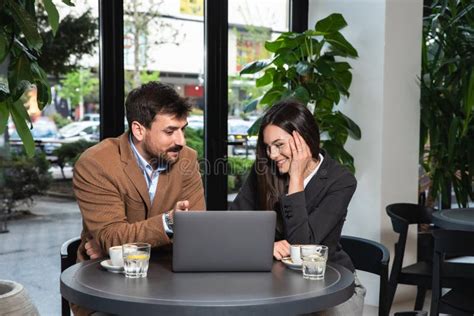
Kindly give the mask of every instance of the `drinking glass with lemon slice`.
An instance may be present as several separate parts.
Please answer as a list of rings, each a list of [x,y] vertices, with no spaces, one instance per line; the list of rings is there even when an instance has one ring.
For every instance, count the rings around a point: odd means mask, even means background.
[[[122,245],[123,253],[124,266],[125,276],[129,278],[139,278],[146,277],[149,264],[150,253],[151,249],[151,245],[147,243],[130,243]]]

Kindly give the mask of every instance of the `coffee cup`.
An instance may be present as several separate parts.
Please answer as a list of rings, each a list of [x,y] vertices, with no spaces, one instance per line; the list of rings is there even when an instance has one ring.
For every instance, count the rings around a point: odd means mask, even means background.
[[[291,259],[294,264],[300,264],[302,263],[301,254],[301,245],[291,245],[290,248],[290,253]]]
[[[120,267],[124,265],[123,257],[122,246],[114,246],[109,248],[109,255],[113,266],[120,266]]]

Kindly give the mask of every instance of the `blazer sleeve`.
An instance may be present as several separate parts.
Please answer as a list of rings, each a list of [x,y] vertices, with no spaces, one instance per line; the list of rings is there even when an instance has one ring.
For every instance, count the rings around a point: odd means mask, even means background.
[[[255,163],[251,169],[249,174],[244,184],[241,188],[235,199],[231,204],[229,208],[231,210],[257,210],[258,208],[257,178],[255,170]]]
[[[73,183],[75,195],[79,205],[82,215],[84,224],[91,235],[100,245],[102,249],[106,252],[109,247],[130,242],[143,242],[150,243],[153,248],[171,243],[165,232],[163,225],[162,216],[154,216],[145,220],[129,223],[126,216],[124,197],[115,180],[109,175],[104,170],[96,160],[91,157],[85,157],[78,160],[74,168]],[[136,205],[137,211],[144,206],[138,202],[133,201]]]
[[[325,194],[318,204],[308,206],[304,191],[281,197],[281,214],[283,219],[286,238],[290,244],[297,243],[305,244],[306,243],[320,243],[338,226],[342,227],[341,223],[345,220],[348,205],[356,188],[356,180],[354,176],[347,171],[341,176],[330,184],[330,187],[325,190]],[[334,247],[337,245],[326,245],[330,247]]]
[[[205,198],[204,197],[204,192],[201,175],[199,169],[199,165],[197,161],[197,155],[198,154],[194,153],[190,161],[192,166],[184,171],[185,175],[183,180],[182,195],[182,200],[188,200],[190,204],[189,210],[197,210],[199,211],[206,210]]]

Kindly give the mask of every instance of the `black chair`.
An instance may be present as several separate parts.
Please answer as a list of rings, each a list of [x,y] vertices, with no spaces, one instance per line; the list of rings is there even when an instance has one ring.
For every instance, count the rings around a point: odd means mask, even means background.
[[[342,236],[340,240],[343,249],[350,257],[356,269],[379,275],[380,279],[379,308],[379,316],[387,316],[389,312],[387,302],[387,293],[388,265],[390,257],[389,252],[385,246],[377,242],[361,238],[348,236]]]
[[[390,310],[398,284],[417,285],[417,293],[414,310],[423,310],[426,290],[431,288],[432,264],[432,238],[430,234],[425,234],[429,239],[427,243],[428,254],[422,255],[419,248],[417,251],[417,262],[408,266],[402,267],[409,225],[414,224],[431,224],[431,215],[434,210],[420,205],[407,203],[397,203],[386,206],[386,211],[391,220],[394,231],[399,234],[399,238],[395,245],[395,251],[392,269],[390,274],[388,296],[388,305]]]
[[[409,311],[407,312],[398,312],[393,315],[395,316],[426,316],[429,314],[425,311]]]
[[[446,261],[446,256],[474,256],[474,232],[446,230],[433,231],[434,241],[433,282],[432,283],[432,297],[430,315],[439,315],[439,312],[456,315],[474,315],[474,264],[449,261]],[[456,286],[452,287],[450,291],[443,295],[441,293],[446,277],[455,278],[459,281]]]
[[[60,253],[61,257],[61,273],[69,267],[76,263],[77,259],[77,251],[81,242],[81,237],[76,237],[71,239],[70,239],[62,244]],[[61,316],[70,316],[70,309],[69,302],[63,297],[61,297]]]

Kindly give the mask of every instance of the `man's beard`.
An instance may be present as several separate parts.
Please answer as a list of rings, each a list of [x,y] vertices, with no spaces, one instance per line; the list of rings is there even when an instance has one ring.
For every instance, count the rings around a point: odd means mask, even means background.
[[[169,151],[170,152],[174,152],[178,153],[182,150],[183,146],[177,145],[172,147],[168,149],[164,152],[157,152],[151,149],[147,142],[145,142],[144,145],[144,150],[149,157],[151,157],[151,159],[150,164],[155,167],[161,165],[167,165],[169,166],[173,164],[179,159],[179,154],[176,158],[172,158],[168,156]]]

